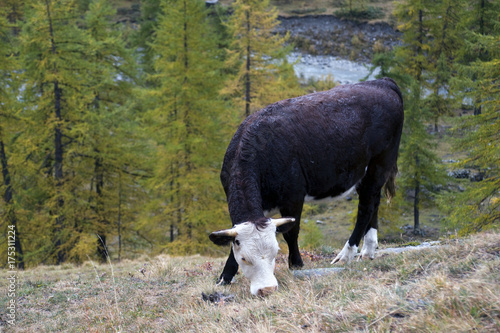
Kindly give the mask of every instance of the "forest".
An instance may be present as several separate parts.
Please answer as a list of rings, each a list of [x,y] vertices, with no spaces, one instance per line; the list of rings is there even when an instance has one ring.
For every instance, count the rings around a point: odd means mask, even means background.
[[[81,263],[89,259],[128,259],[143,253],[179,255],[220,253],[207,237],[210,232],[230,226],[225,196],[219,178],[224,152],[235,130],[246,116],[273,102],[334,86],[332,79],[305,83],[297,78],[287,56],[295,47],[289,35],[275,32],[279,23],[277,6],[305,1],[234,0],[208,7],[203,0],[140,0],[137,24],[125,24],[116,20],[116,6],[108,0],[0,0],[0,161],[2,174],[0,180],[0,267],[8,264],[8,230],[15,230],[16,265],[20,269],[44,264]],[[419,233],[419,211],[424,203],[435,205],[444,216],[441,223],[460,236],[496,227],[500,218],[500,81],[500,2],[492,0],[405,0],[397,3],[391,16],[402,36],[399,45],[391,49],[374,47],[371,65],[379,70],[378,76],[395,78],[404,94],[405,122],[399,157],[398,198],[390,208],[382,208],[381,217],[389,221],[399,218],[390,212],[394,207],[413,215],[415,233]],[[440,139],[439,124],[444,119],[452,123],[453,150],[463,157],[449,164],[435,154]],[[377,0],[342,1],[346,19],[355,18]],[[463,186],[450,186],[450,170],[475,170],[478,179]]]

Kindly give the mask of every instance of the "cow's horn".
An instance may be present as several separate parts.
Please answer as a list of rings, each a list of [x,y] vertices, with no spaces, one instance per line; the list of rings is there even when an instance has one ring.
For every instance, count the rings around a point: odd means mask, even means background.
[[[235,237],[238,235],[237,231],[233,228],[229,229],[227,229],[213,232],[212,234],[215,236],[222,236]]]
[[[294,222],[296,220],[293,218],[280,218],[278,219],[272,219],[272,222],[278,227],[282,225],[290,222]]]

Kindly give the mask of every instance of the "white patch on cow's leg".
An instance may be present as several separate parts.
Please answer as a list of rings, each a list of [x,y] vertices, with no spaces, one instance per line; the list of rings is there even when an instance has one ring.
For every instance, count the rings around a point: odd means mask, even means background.
[[[354,258],[357,252],[358,248],[356,245],[351,246],[349,245],[349,241],[347,241],[343,249],[331,263],[332,264],[336,263],[340,261],[343,261],[347,263],[351,262]]]
[[[363,248],[362,246],[361,255],[362,259],[367,259],[365,258],[374,259],[375,251],[378,246],[377,229],[371,228],[369,230],[364,237]]]

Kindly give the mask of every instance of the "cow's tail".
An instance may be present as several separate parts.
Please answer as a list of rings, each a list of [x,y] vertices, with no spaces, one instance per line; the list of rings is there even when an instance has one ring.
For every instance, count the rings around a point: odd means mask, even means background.
[[[384,187],[384,193],[387,199],[387,202],[390,203],[392,198],[395,196],[396,192],[396,178],[398,171],[397,163],[394,163]]]

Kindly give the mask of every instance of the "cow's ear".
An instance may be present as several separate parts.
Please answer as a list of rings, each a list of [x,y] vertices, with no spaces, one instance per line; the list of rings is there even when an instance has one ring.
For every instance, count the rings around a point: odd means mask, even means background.
[[[237,232],[233,229],[228,229],[224,230],[213,232],[209,235],[209,239],[215,244],[220,246],[227,245],[233,241],[237,235]]]

